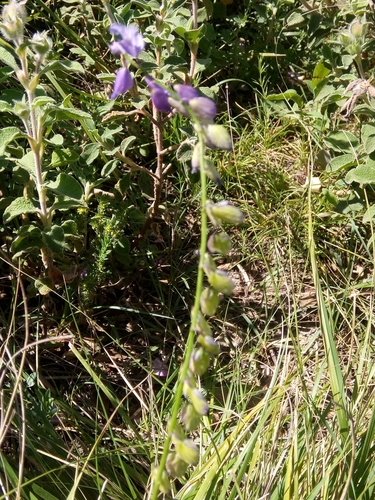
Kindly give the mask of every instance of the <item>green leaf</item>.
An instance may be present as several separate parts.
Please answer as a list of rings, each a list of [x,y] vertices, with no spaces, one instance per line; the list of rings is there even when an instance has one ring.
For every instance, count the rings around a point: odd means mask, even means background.
[[[373,136],[375,136],[375,125],[370,123],[365,123],[361,128],[361,136],[363,141],[364,141],[370,137]]]
[[[210,65],[212,61],[212,59],[208,58],[204,59],[198,59],[196,60],[195,69],[195,74],[203,71],[207,69]]]
[[[41,295],[47,295],[53,290],[54,286],[53,281],[49,278],[43,278],[35,280],[34,284],[36,288]]]
[[[326,169],[329,172],[333,172],[343,168],[351,167],[355,165],[357,165],[357,159],[355,155],[350,153],[346,154],[344,154],[334,158],[327,164]]]
[[[64,141],[64,137],[60,134],[56,134],[49,139],[45,139],[45,141],[49,144],[61,146],[62,145]]]
[[[306,19],[299,11],[295,11],[288,17],[286,23],[286,27],[289,28],[297,26],[305,22],[307,20]]]
[[[51,161],[49,167],[55,168],[60,167],[66,165],[70,165],[74,162],[79,158],[79,154],[71,149],[57,149],[52,152],[52,154]]]
[[[363,223],[367,223],[374,219],[375,215],[375,204],[368,208],[368,209],[365,213],[363,217]]]
[[[123,264],[128,265],[130,261],[130,255],[129,257],[131,247],[129,239],[127,237],[123,237],[115,241],[113,250],[115,258],[120,262]]]
[[[70,61],[66,60],[62,61],[58,60],[56,61],[52,61],[45,66],[43,68],[40,72],[41,75],[51,71],[58,71],[58,70],[67,72],[71,73],[74,72],[79,73],[83,73],[86,71],[85,70],[81,64],[75,61]]]
[[[312,77],[311,85],[312,89],[315,89],[331,72],[331,70],[326,67],[322,61],[320,61],[315,68],[313,74],[313,79]]]
[[[92,143],[87,145],[86,145],[83,152],[81,156],[82,162],[87,165],[91,164],[98,156],[100,152],[100,145],[97,143]]]
[[[23,197],[19,197],[12,201],[12,203],[6,208],[4,212],[3,217],[5,223],[10,222],[14,218],[20,215],[28,213],[38,213],[38,206],[36,202],[32,200]]]
[[[52,98],[48,96],[44,95],[40,96],[39,96],[34,99],[31,106],[31,109],[35,109],[39,107],[43,106],[47,104],[55,104],[56,101]]]
[[[68,210],[73,208],[82,207],[86,205],[81,201],[68,198],[61,197],[57,197],[59,198],[54,202],[53,207],[54,210],[59,210],[63,211],[64,210]]]
[[[375,183],[375,167],[370,164],[360,165],[346,174],[345,181],[348,183],[357,182],[361,184],[371,184]]]
[[[87,119],[91,119],[91,115],[79,109],[71,107],[72,108],[55,107],[57,108],[52,108],[55,113],[55,119],[58,120],[67,120],[74,119],[72,120]]]
[[[136,136],[129,136],[121,142],[121,151],[124,156],[127,150],[130,146],[136,139]]]
[[[55,225],[49,229],[45,229],[42,234],[43,239],[47,247],[54,253],[62,253],[64,249],[65,237],[63,227]]]
[[[47,187],[58,194],[63,196],[77,200],[81,199],[83,195],[83,189],[79,182],[74,178],[70,175],[61,172],[58,176],[55,182],[51,182],[46,184]]]
[[[35,159],[34,155],[32,151],[29,151],[28,153],[21,158],[17,160],[16,161],[17,165],[26,170],[29,174],[35,178]]]
[[[279,94],[271,94],[266,97],[267,100],[276,101],[287,100],[291,100],[295,102],[300,107],[304,106],[303,105],[303,100],[301,96],[299,95],[295,89],[289,89]]]
[[[11,246],[11,251],[14,259],[17,258],[26,253],[28,253],[34,249],[39,249],[43,246],[42,241],[42,237],[40,228],[30,225],[22,226],[17,237],[16,237]]]
[[[15,71],[19,70],[19,67],[16,60],[10,51],[5,48],[1,46],[0,47],[0,60],[8,66],[9,66]]]
[[[369,155],[375,151],[375,135],[365,138],[367,139],[364,142],[364,146],[365,152]]]
[[[12,112],[13,108],[14,107],[7,102],[5,101],[0,101],[0,112]]]
[[[359,141],[355,135],[350,132],[342,131],[334,131],[329,134],[325,139],[326,145],[335,151],[346,153],[350,153],[356,150],[359,146]]]
[[[104,165],[101,171],[101,176],[104,177],[104,178],[109,176],[116,168],[120,162],[118,160],[114,159],[112,159]]]
[[[198,43],[202,39],[204,35],[206,30],[206,27],[203,23],[198,29],[190,30],[185,31],[183,35],[184,38],[187,42],[192,43]]]
[[[0,131],[0,156],[3,156],[5,152],[6,147],[14,140],[17,138],[22,137],[28,137],[21,130],[16,127],[8,127],[1,130]]]

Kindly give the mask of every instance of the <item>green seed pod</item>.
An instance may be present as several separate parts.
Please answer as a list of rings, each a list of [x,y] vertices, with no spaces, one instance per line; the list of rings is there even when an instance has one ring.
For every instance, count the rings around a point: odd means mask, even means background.
[[[215,124],[210,124],[205,127],[204,128],[205,142],[208,147],[212,149],[221,149],[225,150],[232,151],[232,143],[231,138],[228,132],[224,126]]]
[[[197,321],[195,330],[199,333],[203,334],[204,335],[212,336],[212,332],[210,327],[208,323],[201,313],[198,313]]]
[[[196,412],[201,415],[206,415],[208,412],[208,408],[209,410],[208,404],[204,396],[198,389],[195,388],[190,390],[190,396],[191,402]]]
[[[210,357],[206,350],[201,347],[194,350],[191,355],[190,362],[189,366],[191,371],[195,374],[199,376],[203,375],[207,371],[210,361]]]
[[[226,295],[230,295],[233,291],[235,285],[226,272],[221,270],[216,270],[216,272],[211,274],[211,275],[208,279],[211,285],[217,292],[221,292]]]
[[[230,251],[232,247],[231,239],[228,234],[224,232],[214,233],[209,237],[207,244],[208,249],[212,253],[219,253],[223,255],[227,255]]]
[[[195,465],[199,462],[199,451],[197,447],[193,441],[189,439],[185,439],[185,440],[178,443],[176,447],[176,453],[182,460],[188,464]]]
[[[210,208],[212,213],[215,218],[222,222],[233,224],[239,224],[243,223],[244,219],[244,215],[236,206],[231,205],[228,201],[224,200],[212,205]]]
[[[219,301],[219,297],[218,292],[211,287],[206,287],[203,291],[200,298],[200,306],[203,313],[208,316],[211,316],[215,314]]]
[[[185,474],[188,467],[188,463],[187,463],[178,456],[177,453],[173,452],[169,452],[166,463],[166,469],[169,475],[173,477],[180,477],[184,475]]]
[[[186,403],[182,409],[181,415],[181,419],[186,430],[188,432],[194,431],[199,426],[201,419],[201,415],[195,410],[194,406],[190,403]]]
[[[208,352],[214,355],[218,355],[220,352],[220,347],[218,343],[210,336],[207,336],[199,335],[197,339],[197,342],[201,344]]]

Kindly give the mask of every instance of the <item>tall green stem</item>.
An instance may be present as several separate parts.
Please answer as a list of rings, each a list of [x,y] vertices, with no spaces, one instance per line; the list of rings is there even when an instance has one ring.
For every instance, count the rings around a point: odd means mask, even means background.
[[[181,369],[174,400],[171,418],[170,417],[169,429],[173,429],[176,424],[181,404],[183,393],[183,385],[188,373],[190,357],[194,347],[196,325],[200,308],[200,297],[203,289],[204,271],[204,260],[207,244],[207,216],[206,207],[207,203],[206,182],[206,175],[203,167],[204,163],[205,145],[202,131],[198,130],[198,135],[200,147],[200,155],[201,203],[201,231],[199,263],[194,304],[191,316],[191,324],[186,345],[184,356],[184,361]],[[159,492],[163,471],[164,471],[171,441],[170,432],[165,441],[157,475],[152,485],[151,491],[150,500],[156,500]]]

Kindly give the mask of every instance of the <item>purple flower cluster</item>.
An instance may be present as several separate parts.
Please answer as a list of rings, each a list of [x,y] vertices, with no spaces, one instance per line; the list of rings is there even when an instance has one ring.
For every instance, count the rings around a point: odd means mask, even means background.
[[[213,149],[220,149],[231,150],[232,146],[230,137],[224,126],[213,124],[217,111],[214,101],[206,97],[199,96],[198,90],[187,84],[176,84],[171,88],[166,88],[155,82],[152,77],[146,75],[145,79],[150,91],[153,104],[159,111],[168,113],[175,109],[178,113],[188,117],[192,115],[198,120],[202,128],[206,145]],[[127,57],[137,58],[146,45],[142,35],[135,26],[126,26],[115,22],[109,29],[116,39],[109,45],[113,54],[122,56],[123,65],[117,72],[111,97],[113,99],[131,89],[133,82],[133,78],[127,66]],[[206,173],[217,182],[218,174],[211,162],[206,161]],[[198,151],[193,158],[193,170],[199,169],[200,163]]]
[[[147,84],[151,91],[151,98],[155,107],[160,111],[169,112],[174,108],[180,113],[185,116],[190,116],[187,106],[188,106],[196,117],[197,117],[201,124],[213,123],[215,117],[217,112],[215,103],[211,99],[204,97],[199,97],[198,90],[189,85],[183,84],[177,84],[173,86],[173,92],[177,95],[178,99],[177,99],[167,90],[156,83],[152,78],[147,76],[145,79]]]
[[[127,54],[132,57],[138,57],[140,53],[145,47],[145,43],[142,35],[135,26],[127,26],[115,23],[110,26],[109,30],[117,39],[110,44],[110,49],[113,54],[118,55],[125,55]],[[119,95],[128,91],[133,86],[133,78],[127,67],[126,61],[124,57],[123,62],[124,66],[117,71],[116,77],[113,90],[111,97],[113,99]]]

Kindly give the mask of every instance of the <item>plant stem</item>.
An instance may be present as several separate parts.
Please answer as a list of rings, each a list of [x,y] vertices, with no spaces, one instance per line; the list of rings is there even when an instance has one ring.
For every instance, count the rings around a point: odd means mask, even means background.
[[[172,414],[169,423],[169,430],[172,430],[176,424],[183,394],[183,385],[188,373],[190,359],[194,346],[197,319],[200,309],[200,297],[203,289],[204,271],[204,260],[207,244],[207,216],[206,207],[207,203],[206,182],[206,176],[203,166],[204,165],[205,145],[202,131],[198,130],[198,135],[200,147],[200,155],[201,203],[201,232],[199,262],[196,287],[195,298],[191,316],[191,324],[184,354],[184,361],[181,368],[173,405]],[[150,500],[156,500],[159,492],[162,475],[165,467],[171,441],[171,431],[165,441],[157,475],[152,485]]]

